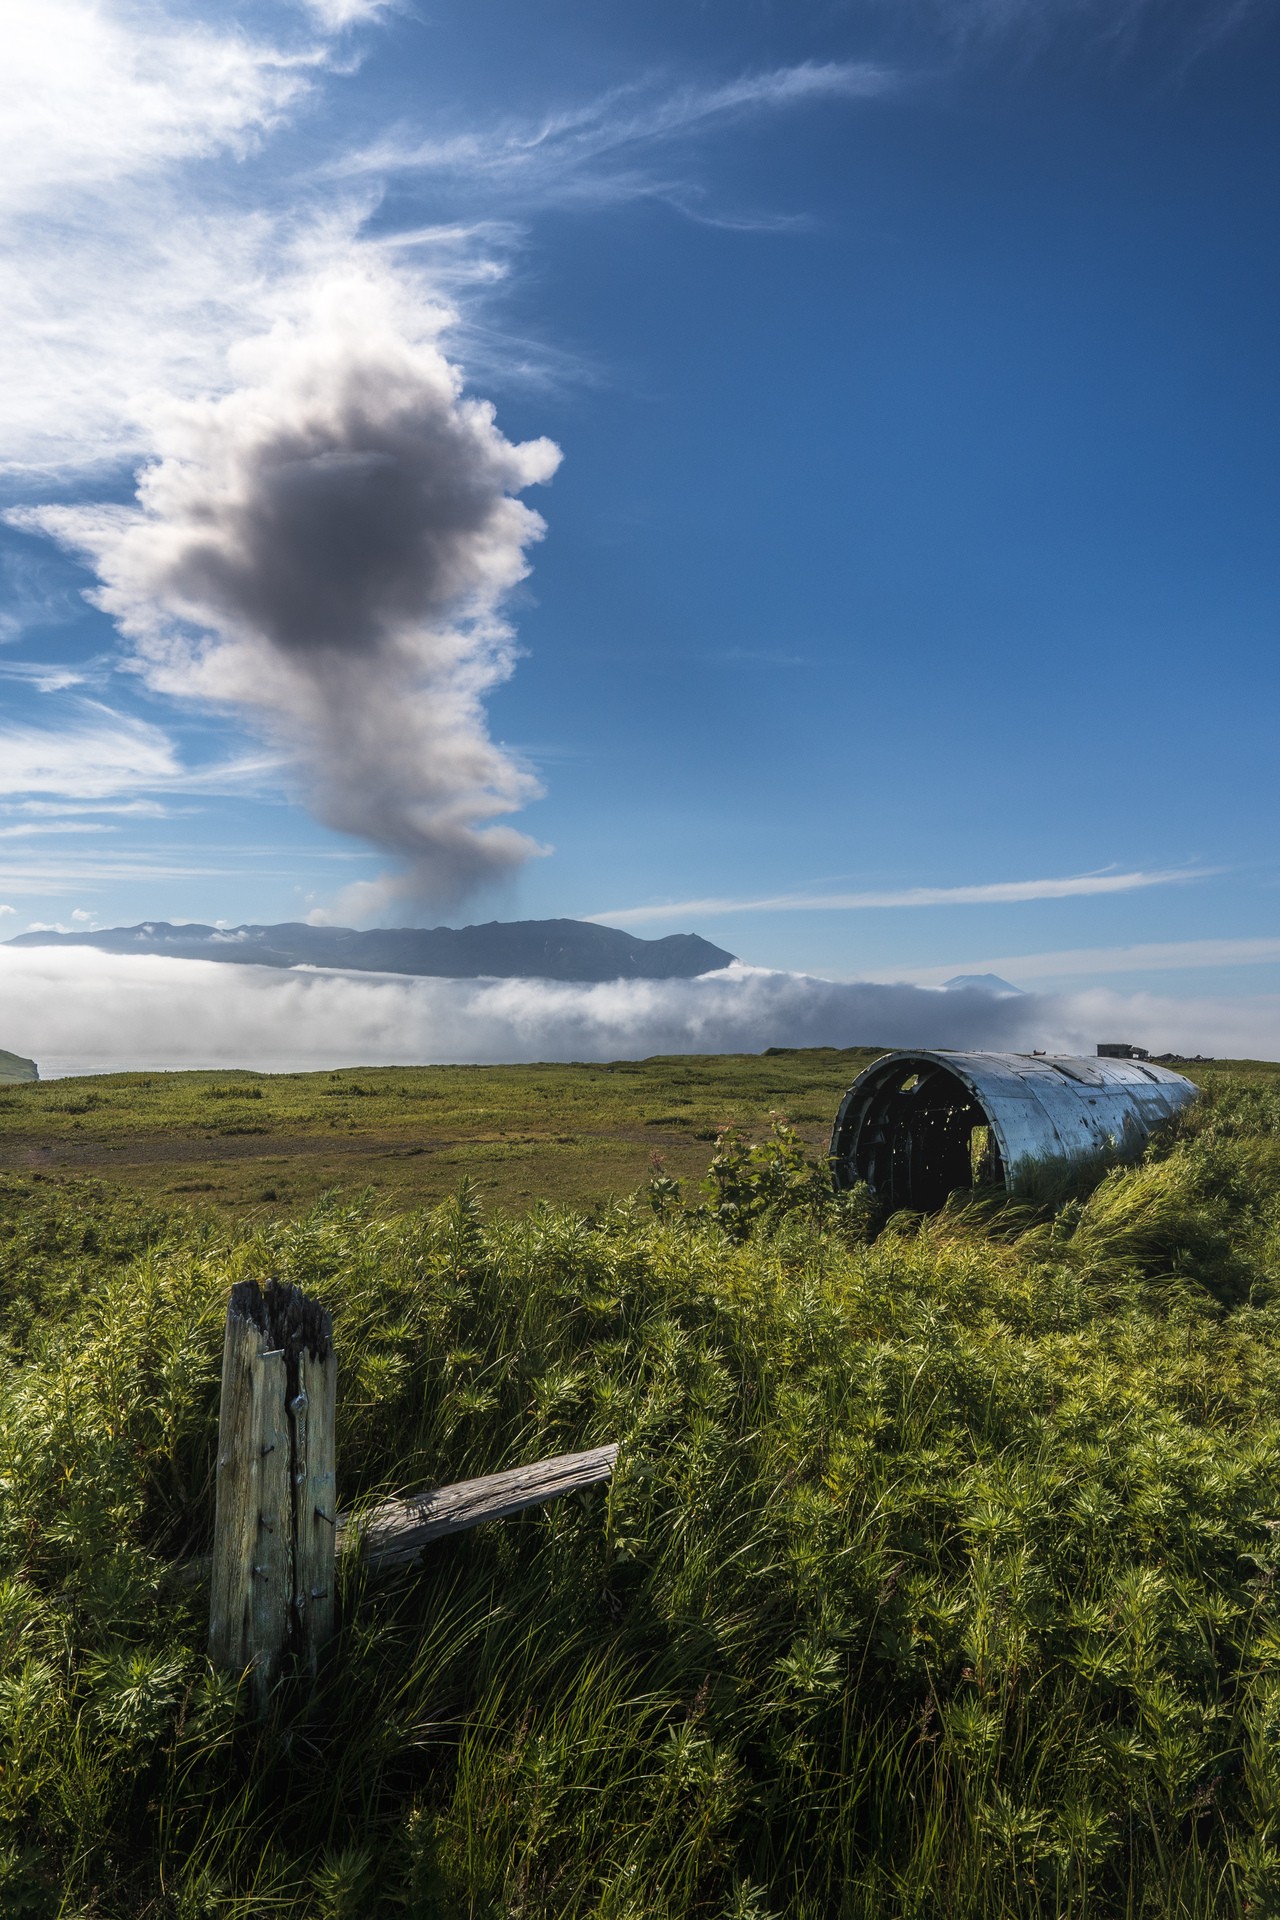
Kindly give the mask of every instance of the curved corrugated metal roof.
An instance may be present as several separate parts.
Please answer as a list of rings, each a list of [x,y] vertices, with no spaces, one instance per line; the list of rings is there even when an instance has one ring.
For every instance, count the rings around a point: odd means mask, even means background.
[[[995,1179],[1013,1193],[1025,1191],[1042,1169],[1138,1158],[1152,1133],[1198,1095],[1198,1089],[1184,1077],[1152,1062],[1127,1059],[1000,1053],[901,1050],[874,1062],[853,1084],[839,1109],[831,1144],[834,1177],[841,1186],[864,1180],[892,1204],[923,1207],[938,1205],[954,1189]],[[985,1127],[990,1135],[978,1142],[977,1131]]]

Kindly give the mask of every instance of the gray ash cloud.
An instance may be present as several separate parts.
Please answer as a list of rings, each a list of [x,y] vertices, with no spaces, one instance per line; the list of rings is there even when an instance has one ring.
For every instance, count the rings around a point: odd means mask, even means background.
[[[221,398],[171,411],[158,435],[157,457],[140,475],[136,509],[47,508],[22,517],[89,555],[102,581],[95,598],[128,637],[134,662],[154,690],[238,712],[286,752],[307,803],[322,821],[397,856],[398,868],[344,904],[362,918],[389,904],[450,906],[484,882],[505,877],[538,848],[501,819],[539,792],[531,771],[489,737],[483,699],[513,668],[515,638],[502,610],[545,526],[518,495],[554,474],[560,453],[547,439],[514,444],[500,432],[490,405],[466,395],[437,338],[447,316],[414,306],[394,283],[363,272],[337,275],[317,290],[306,313],[238,351],[235,387]]]

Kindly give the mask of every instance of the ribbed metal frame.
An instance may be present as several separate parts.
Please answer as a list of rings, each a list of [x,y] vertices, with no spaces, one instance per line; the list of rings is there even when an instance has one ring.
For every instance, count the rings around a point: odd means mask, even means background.
[[[838,1111],[831,1143],[833,1174],[838,1186],[850,1186],[863,1176],[858,1167],[867,1152],[864,1130],[914,1075],[944,1068],[982,1111],[997,1143],[1004,1183],[1009,1193],[1023,1192],[1034,1174],[1047,1167],[1130,1161],[1139,1158],[1153,1132],[1198,1096],[1198,1088],[1184,1077],[1154,1062],[1106,1058],[999,1053],[900,1050],[872,1063],[851,1086]]]

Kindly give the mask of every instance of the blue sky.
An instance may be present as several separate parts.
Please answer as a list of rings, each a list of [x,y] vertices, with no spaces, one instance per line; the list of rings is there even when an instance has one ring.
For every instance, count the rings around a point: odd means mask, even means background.
[[[0,714],[0,932],[153,919],[436,921],[593,914],[652,935],[693,928],[761,966],[927,984],[988,967],[1041,992],[1102,985],[1193,998],[1280,992],[1275,760],[1280,263],[1277,258],[1279,24],[1272,8],[1053,5],[593,4],[572,0],[183,8],[18,0],[18,89],[0,211],[9,236]],[[306,610],[254,627],[267,588],[194,586],[193,531],[262,479],[263,418],[282,445],[326,369],[417,382],[397,419],[444,423],[447,458],[504,474],[455,559],[460,598],[414,575],[419,635],[307,653]],[[441,353],[464,374],[462,397],[444,392]],[[335,547],[328,519],[299,554]],[[134,474],[159,474],[141,514]]]

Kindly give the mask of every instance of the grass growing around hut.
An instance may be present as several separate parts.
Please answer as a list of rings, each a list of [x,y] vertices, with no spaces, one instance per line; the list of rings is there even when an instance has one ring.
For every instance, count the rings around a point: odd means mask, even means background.
[[[830,1200],[793,1141],[721,1152],[709,1195],[658,1182],[621,1205],[487,1217],[469,1192],[415,1214],[333,1197],[302,1217],[236,1221],[154,1210],[137,1195],[6,1177],[0,1214],[0,1323],[7,1350],[0,1419],[0,1913],[98,1917],[595,1916],[778,1917],[1224,1915],[1280,1912],[1280,1092],[1265,1079],[1223,1082],[1147,1160],[1048,1215],[985,1201],[880,1223],[863,1194]],[[309,1711],[285,1689],[265,1726],[202,1658],[208,1596],[180,1572],[208,1544],[222,1323],[231,1282],[277,1274],[331,1305],[340,1359],[338,1461],[343,1502],[619,1438],[624,1452],[612,1486],[438,1545],[422,1571],[345,1587],[341,1631]]]

